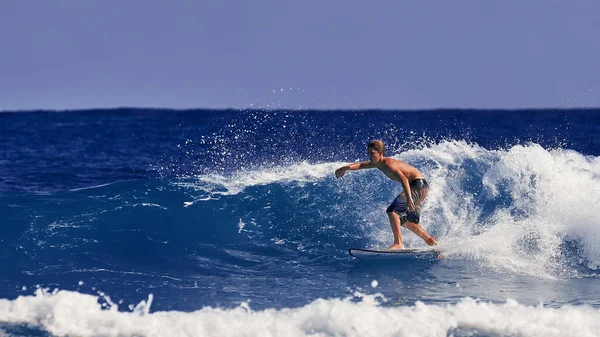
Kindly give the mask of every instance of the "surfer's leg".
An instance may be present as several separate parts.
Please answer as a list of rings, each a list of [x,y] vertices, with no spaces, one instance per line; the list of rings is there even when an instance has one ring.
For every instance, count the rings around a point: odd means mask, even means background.
[[[402,225],[406,228],[410,230],[420,237],[424,240],[425,240],[428,245],[431,246],[437,245],[437,243],[434,238],[427,233],[423,228],[421,225],[408,221]]]
[[[387,209],[386,212],[388,216],[392,230],[394,238],[394,243],[387,249],[403,249],[404,247],[400,225],[401,226],[404,220],[400,218],[399,212],[403,214],[406,210],[406,197],[404,192],[403,192],[397,196],[392,203]]]
[[[424,186],[415,187],[412,191],[412,196],[415,201],[416,210],[407,211],[406,220],[402,225],[413,232],[421,238],[430,246],[438,245],[434,238],[427,233],[419,223],[420,219],[421,206],[428,193],[429,188],[427,183],[423,180]]]
[[[404,248],[401,231],[400,224],[400,220],[398,215],[394,212],[387,212],[394,238],[394,243],[387,249],[402,249]]]

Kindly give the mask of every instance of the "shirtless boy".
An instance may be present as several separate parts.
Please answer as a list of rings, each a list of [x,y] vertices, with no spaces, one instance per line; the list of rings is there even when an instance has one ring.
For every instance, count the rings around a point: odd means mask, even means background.
[[[385,157],[385,146],[383,142],[379,140],[372,140],[368,146],[368,154],[370,161],[366,162],[356,163],[349,164],[340,168],[335,171],[336,178],[340,178],[349,170],[355,170],[377,168],[383,172],[387,177],[402,184],[404,191],[399,195],[395,199],[386,211],[390,222],[394,238],[394,243],[387,249],[404,249],[400,225],[407,228],[423,239],[430,246],[437,245],[436,241],[419,224],[421,206],[426,196],[429,189],[429,185],[423,176],[417,169],[406,163],[389,157]]]

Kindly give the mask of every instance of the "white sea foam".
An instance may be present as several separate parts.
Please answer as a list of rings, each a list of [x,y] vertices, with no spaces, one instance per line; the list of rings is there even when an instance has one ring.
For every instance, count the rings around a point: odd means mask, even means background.
[[[333,176],[333,171],[343,164],[337,163],[311,164],[307,162],[301,162],[293,165],[270,167],[266,169],[242,170],[230,175],[225,175],[214,173],[200,175],[196,177],[192,181],[178,182],[177,185],[203,193],[202,195],[197,197],[193,200],[184,202],[184,207],[188,207],[200,201],[218,200],[220,196],[235,195],[240,193],[247,188],[255,186],[261,186],[278,183],[286,183],[303,184],[316,182],[328,176]]]
[[[335,169],[343,164],[339,163],[311,164],[307,162],[303,162],[292,165],[273,167],[266,169],[249,170],[239,171],[232,175],[210,174],[200,175],[192,182],[180,183],[180,185],[215,194],[226,195],[234,195],[242,192],[245,188],[276,183],[302,183],[315,182],[327,176],[332,176]]]
[[[206,307],[193,312],[149,312],[151,301],[141,303],[131,312],[118,311],[114,302],[108,310],[103,310],[97,297],[70,291],[57,291],[50,293],[38,289],[35,296],[22,296],[14,300],[0,300],[0,322],[35,327],[47,331],[56,336],[253,336],[420,336],[505,336],[541,337],[564,336],[596,336],[600,334],[600,310],[584,306],[566,306],[555,308],[522,305],[513,300],[495,304],[465,298],[453,305],[437,305],[418,302],[413,306],[381,306],[382,298],[377,296],[356,294],[353,298],[339,299],[318,299],[302,307],[277,309],[253,310],[248,303],[242,303],[237,308],[225,309]]]

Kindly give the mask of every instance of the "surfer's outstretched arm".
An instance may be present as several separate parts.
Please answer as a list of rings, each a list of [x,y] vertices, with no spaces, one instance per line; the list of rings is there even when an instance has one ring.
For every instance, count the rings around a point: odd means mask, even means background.
[[[355,163],[349,164],[340,168],[335,171],[335,175],[337,179],[343,176],[347,170],[355,170],[366,169],[375,168],[376,166],[370,162],[358,162],[360,163]]]

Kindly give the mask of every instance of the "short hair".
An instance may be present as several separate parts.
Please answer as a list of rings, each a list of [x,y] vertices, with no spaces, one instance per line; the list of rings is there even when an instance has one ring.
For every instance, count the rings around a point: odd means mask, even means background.
[[[369,143],[368,148],[368,149],[372,148],[381,153],[384,155],[385,155],[386,151],[383,141],[379,140],[373,140]]]

